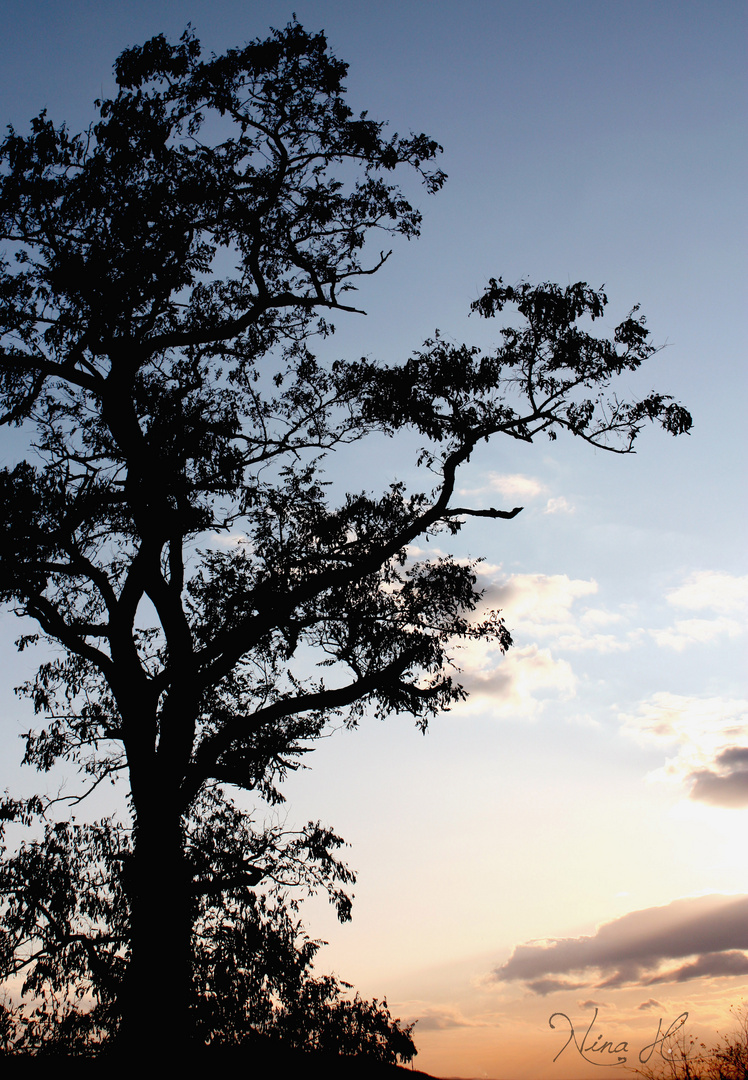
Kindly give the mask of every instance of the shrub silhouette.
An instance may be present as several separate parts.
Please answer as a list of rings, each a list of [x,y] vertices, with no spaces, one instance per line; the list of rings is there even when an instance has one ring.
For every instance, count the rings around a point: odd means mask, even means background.
[[[311,822],[304,832],[289,834],[277,829],[253,830],[251,819],[218,793],[201,804],[189,842],[193,871],[192,958],[189,1030],[161,1029],[158,1005],[147,1022],[162,1040],[227,1051],[257,1047],[365,1056],[385,1064],[410,1061],[416,1053],[410,1027],[392,1018],[386,1000],[350,998],[351,985],[331,975],[314,976],[312,966],[323,941],[309,939],[298,916],[298,901],[289,894],[287,885],[303,883],[309,893],[322,887],[345,919],[351,902],[339,886],[354,877],[332,854],[340,839]],[[15,855],[0,862],[0,894],[4,902],[0,971],[9,986],[22,976],[19,1002],[8,993],[0,1006],[0,1054],[93,1056],[109,1049],[121,1027],[120,995],[130,958],[129,933],[128,865],[132,849],[131,832],[109,819],[90,826],[48,822],[42,838],[23,844]],[[155,956],[152,982],[144,991],[144,1007],[169,988]],[[240,840],[245,865],[237,867],[230,838]],[[264,893],[255,891],[262,877],[268,878]]]
[[[718,1045],[709,1047],[682,1029],[663,1045],[656,1059],[634,1072],[648,1080],[748,1080],[748,1007],[744,1002],[740,1007],[731,1009],[736,1019],[736,1026],[732,1032],[724,1036]]]

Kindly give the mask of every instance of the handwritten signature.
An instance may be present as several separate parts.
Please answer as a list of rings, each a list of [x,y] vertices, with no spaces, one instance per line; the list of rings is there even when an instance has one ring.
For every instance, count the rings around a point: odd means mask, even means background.
[[[569,1026],[569,1036],[565,1044],[553,1059],[554,1063],[564,1050],[573,1042],[580,1056],[589,1063],[600,1066],[614,1066],[626,1063],[630,1053],[628,1041],[621,1041],[614,1045],[612,1041],[604,1039],[603,1035],[599,1034],[589,1043],[590,1034],[596,1022],[599,1009],[595,1008],[595,1013],[580,1043],[569,1015],[559,1012],[553,1013],[549,1019],[549,1026],[555,1030],[554,1018],[563,1018]],[[640,1063],[645,1065],[658,1047],[664,1058],[663,1043],[686,1023],[689,1013],[683,1012],[664,1032],[662,1028],[662,1020],[658,1020],[658,1029],[654,1041],[648,1044],[639,1051],[638,1058]],[[615,1060],[597,1059],[587,1056],[591,1054],[614,1056]]]

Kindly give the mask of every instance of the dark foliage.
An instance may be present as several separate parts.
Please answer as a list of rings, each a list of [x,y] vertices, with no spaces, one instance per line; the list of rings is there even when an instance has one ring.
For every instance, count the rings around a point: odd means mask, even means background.
[[[274,1048],[351,1056],[362,1054],[379,1063],[409,1062],[416,1052],[409,1027],[392,1018],[385,1001],[365,1001],[336,977],[312,975],[313,962],[322,943],[307,937],[285,890],[290,886],[325,887],[347,906],[348,901],[338,884],[351,882],[352,874],[330,854],[341,840],[313,823],[295,836],[278,829],[254,830],[251,821],[215,791],[197,807],[188,830],[192,878],[192,959],[189,1037],[159,1031],[158,1012],[159,981],[156,977],[143,995],[142,1010],[155,1009],[149,1025],[175,1051],[186,1043],[223,1050],[272,1053]],[[41,839],[27,843],[0,864],[0,895],[5,899],[0,961],[6,978],[21,977],[20,1000],[0,1004],[0,1055],[99,1055],[115,1040],[121,1023],[118,999],[130,955],[130,917],[127,887],[132,848],[130,832],[108,819],[87,827],[69,823],[47,824]],[[261,877],[275,884],[260,895],[246,883]]]

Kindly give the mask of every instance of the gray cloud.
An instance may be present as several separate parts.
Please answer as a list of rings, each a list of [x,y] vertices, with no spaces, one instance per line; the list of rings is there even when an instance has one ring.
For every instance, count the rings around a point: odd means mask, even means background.
[[[585,987],[611,988],[634,984],[649,985],[658,982],[679,982],[689,978],[743,974],[748,970],[748,959],[740,950],[748,949],[748,896],[712,896],[677,900],[666,906],[635,911],[601,926],[594,935],[576,938],[556,939],[517,946],[509,959],[492,974],[497,981],[524,980],[531,991],[540,995]],[[685,960],[689,961],[669,972],[660,971],[661,965],[668,960]]]
[[[748,974],[748,957],[743,952],[735,951],[718,953],[709,953],[699,956],[695,961],[685,964],[680,967],[652,977],[646,980],[647,985],[666,982],[683,982],[693,978],[735,976]]]
[[[640,1003],[637,1007],[637,1011],[642,1011],[652,1009],[662,1009],[663,1007],[660,1002],[653,998],[649,998],[647,1001]]]
[[[575,982],[563,979],[553,978],[543,978],[527,982],[528,989],[540,996],[545,996],[551,993],[562,991],[572,991],[580,989],[585,989],[591,984],[588,982]]]
[[[748,747],[736,746],[724,750],[715,757],[715,764],[719,771],[709,769],[695,770],[688,777],[692,782],[689,798],[712,805],[728,808],[740,808],[748,806]]]
[[[724,766],[741,765],[748,767],[748,747],[732,747],[725,750],[717,756],[717,763]]]
[[[460,1027],[464,1026],[451,1016],[431,1014],[417,1019],[417,1029],[419,1033],[427,1031],[437,1031]]]
[[[452,1009],[431,1009],[424,1015],[417,1018],[417,1032],[445,1030],[455,1028],[478,1027],[488,1026],[483,1022],[465,1018]]]

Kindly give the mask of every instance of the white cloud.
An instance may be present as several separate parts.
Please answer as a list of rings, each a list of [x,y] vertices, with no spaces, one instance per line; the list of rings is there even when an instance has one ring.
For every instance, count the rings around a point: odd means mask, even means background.
[[[502,568],[501,564],[494,564],[486,561],[482,561],[473,567],[478,578],[485,577],[494,579],[502,572]]]
[[[543,649],[534,644],[523,648],[512,648],[503,658],[483,643],[474,643],[467,647],[458,660],[462,669],[459,679],[470,695],[467,702],[456,707],[462,711],[487,711],[506,718],[534,718],[542,712],[548,699],[567,700],[575,696],[577,680],[568,662],[555,659],[548,649]]]
[[[545,511],[546,514],[562,513],[574,513],[574,508],[564,496],[559,496],[548,499]]]
[[[748,701],[739,699],[699,698],[660,692],[640,704],[636,715],[619,714],[624,723],[624,731],[641,741],[678,743],[704,747],[709,754],[734,742],[736,738],[748,735]]]
[[[538,640],[552,644],[555,648],[570,652],[592,652],[608,654],[628,651],[647,637],[643,629],[623,630],[619,633],[602,632],[603,628],[625,623],[624,616],[599,607],[585,608],[584,601],[598,592],[598,585],[594,580],[572,579],[565,575],[517,574],[503,579],[493,580],[485,591],[482,610],[500,609],[517,645],[522,646]]]
[[[477,495],[497,492],[503,496],[512,497],[534,498],[546,492],[547,488],[537,479],[520,474],[502,474],[491,472],[487,474],[487,482],[480,487],[460,489],[460,495]]]
[[[566,575],[518,574],[503,576],[501,564],[481,562],[473,567],[485,593],[476,617],[482,618],[488,610],[500,610],[517,646],[522,647],[540,639],[566,651],[609,653],[627,651],[647,636],[644,630],[629,630],[619,635],[599,632],[602,628],[624,623],[624,615],[598,607],[577,609],[584,600],[598,592],[598,584],[595,580],[573,579]],[[429,551],[411,546],[408,553],[412,558],[438,557],[444,553],[438,547]]]
[[[565,575],[521,574],[496,579],[501,567],[482,564],[477,571],[489,581],[478,618],[490,609],[499,609],[516,643],[504,657],[489,643],[479,641],[461,645],[454,658],[462,670],[459,679],[470,695],[468,702],[457,707],[471,712],[488,710],[500,716],[534,718],[542,712],[548,700],[569,700],[576,695],[578,679],[569,662],[554,655],[557,648],[575,652],[590,651],[609,654],[629,649],[637,635],[630,632],[619,637],[597,629],[621,621],[621,616],[598,607],[577,613],[576,607],[598,592],[598,584],[594,580],[572,579]]]
[[[722,616],[712,619],[702,619],[676,620],[673,627],[657,630],[651,630],[650,633],[658,646],[671,648],[677,651],[682,651],[693,644],[708,644],[723,636],[735,637],[744,632],[744,627],[735,620]]]
[[[678,619],[669,627],[649,630],[649,634],[659,647],[672,649],[680,652],[693,645],[708,645],[726,637],[735,638],[745,632],[746,619],[740,620],[738,616],[748,614],[748,576],[738,577],[720,571],[707,570],[690,573],[681,585],[670,590],[665,598],[669,605],[683,610],[703,612],[701,617]]]
[[[691,573],[681,586],[671,590],[667,595],[667,601],[672,605],[693,610],[711,609],[722,614],[740,613],[748,604],[748,575],[740,577],[717,571],[707,570]]]
[[[571,579],[566,575],[518,574],[489,586],[484,599],[487,606],[502,608],[508,625],[522,628],[523,633],[534,633],[540,635],[551,633],[557,635],[561,629],[572,627],[576,623],[571,609],[579,599],[596,593],[599,585],[593,580]]]

